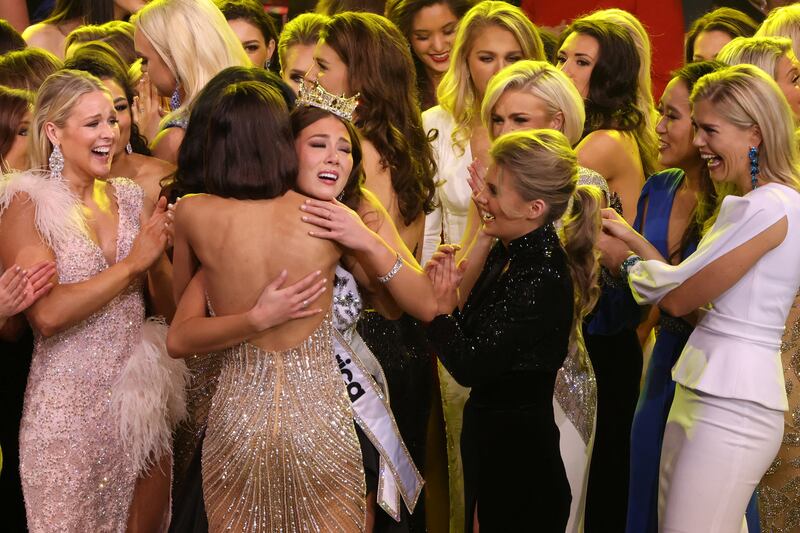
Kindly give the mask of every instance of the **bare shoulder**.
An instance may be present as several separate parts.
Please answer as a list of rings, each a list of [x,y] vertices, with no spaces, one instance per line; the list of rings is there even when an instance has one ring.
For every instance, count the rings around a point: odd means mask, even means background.
[[[358,206],[357,212],[360,217],[367,227],[373,231],[378,232],[389,215],[377,196],[369,190],[362,187],[361,191],[362,197],[361,201]]]
[[[157,158],[170,163],[175,164],[177,160],[178,151],[185,135],[185,131],[179,127],[172,127],[161,130],[151,144],[151,149],[153,157]]]
[[[44,49],[62,59],[65,55],[64,46],[65,37],[54,24],[37,23],[25,29],[22,35],[27,44],[31,47]]]

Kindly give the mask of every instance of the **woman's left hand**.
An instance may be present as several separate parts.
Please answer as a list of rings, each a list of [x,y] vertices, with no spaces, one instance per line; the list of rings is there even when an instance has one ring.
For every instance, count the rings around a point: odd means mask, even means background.
[[[306,213],[301,217],[303,221],[320,228],[308,232],[312,236],[332,240],[353,251],[362,251],[367,249],[371,241],[377,238],[376,234],[365,225],[358,214],[343,204],[335,200],[329,201],[324,201],[309,199],[299,208]]]

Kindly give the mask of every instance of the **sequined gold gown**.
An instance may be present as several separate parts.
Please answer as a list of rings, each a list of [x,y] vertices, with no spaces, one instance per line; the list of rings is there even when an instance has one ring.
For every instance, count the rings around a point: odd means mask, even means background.
[[[309,531],[346,532],[363,530],[365,523],[365,487],[361,452],[354,428],[352,410],[333,355],[331,321],[329,315],[304,342],[294,348],[278,352],[268,352],[246,342],[225,351],[224,361],[208,416],[202,459],[203,491],[211,532],[226,531]]]
[[[782,343],[782,362],[789,408],[785,413],[785,420],[783,440],[779,453],[764,476],[758,490],[759,496],[759,511],[763,533],[800,533],[800,292],[789,314]]]
[[[111,389],[139,341],[144,315],[144,304],[141,281],[130,286],[93,315],[70,328],[45,339],[36,332],[33,357],[26,392],[20,432],[20,467],[29,530],[33,532],[125,532],[137,471],[120,441],[118,423],[111,410]],[[100,248],[84,234],[64,232],[61,238],[52,243],[60,284],[83,282],[109,267]],[[139,228],[139,214],[142,204],[142,190],[128,179],[109,180],[116,192],[119,215],[117,246],[117,260],[127,257]],[[46,215],[45,199],[37,204],[37,214]]]

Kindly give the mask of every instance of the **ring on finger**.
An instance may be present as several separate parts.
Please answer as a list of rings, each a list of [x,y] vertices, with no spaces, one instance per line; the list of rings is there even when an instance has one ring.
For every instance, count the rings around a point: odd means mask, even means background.
[[[302,308],[304,309],[308,307],[309,303],[308,300],[303,300],[302,304]]]

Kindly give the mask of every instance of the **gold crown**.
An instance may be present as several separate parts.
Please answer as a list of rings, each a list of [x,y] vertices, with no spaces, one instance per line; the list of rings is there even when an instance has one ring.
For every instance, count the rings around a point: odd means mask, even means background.
[[[352,121],[354,111],[358,105],[358,98],[360,94],[348,98],[343,95],[337,96],[327,91],[316,81],[310,86],[304,82],[300,83],[296,104],[320,108],[330,112],[347,121]]]

